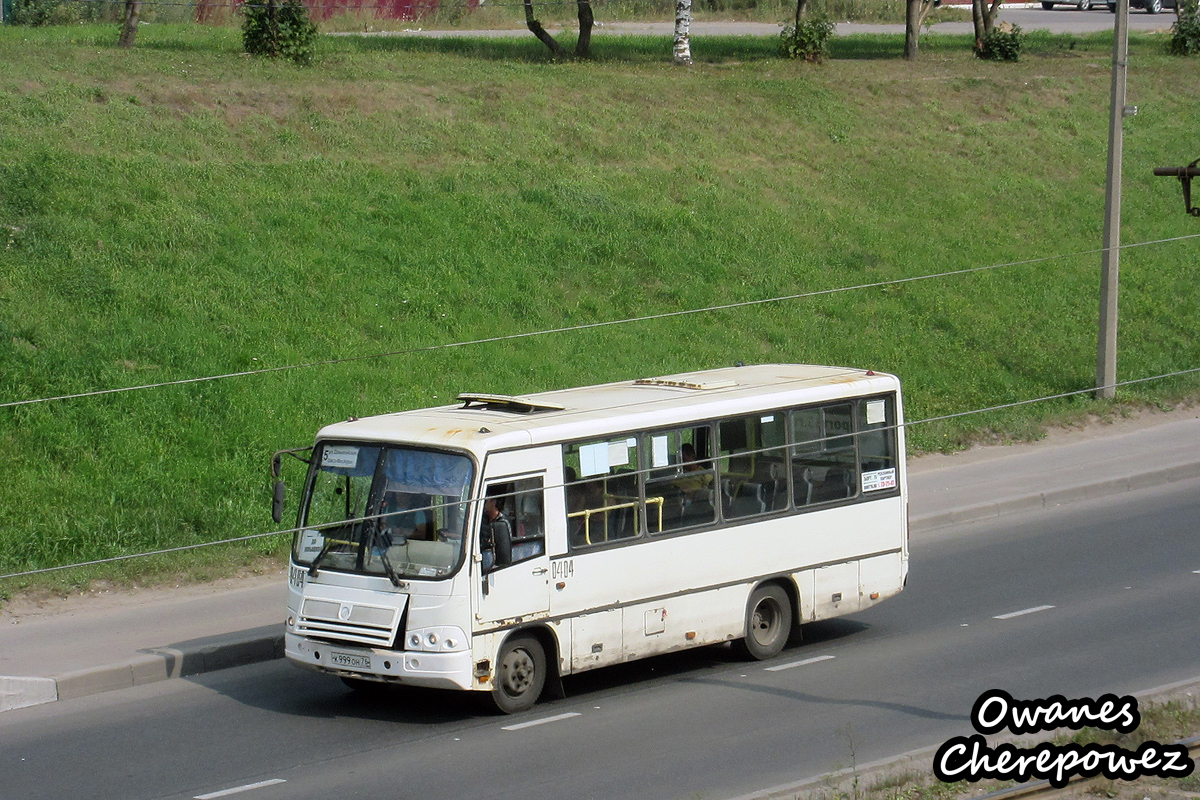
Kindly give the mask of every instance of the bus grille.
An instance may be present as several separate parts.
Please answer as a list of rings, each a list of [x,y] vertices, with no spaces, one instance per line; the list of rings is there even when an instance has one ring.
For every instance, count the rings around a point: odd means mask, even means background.
[[[387,648],[394,639],[399,609],[386,607],[357,604],[312,598],[304,601],[297,628],[300,633],[319,638],[345,641]]]

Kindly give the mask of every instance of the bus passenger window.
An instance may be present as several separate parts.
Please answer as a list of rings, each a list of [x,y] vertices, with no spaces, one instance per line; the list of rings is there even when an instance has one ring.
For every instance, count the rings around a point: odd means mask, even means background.
[[[645,436],[644,446],[649,455],[650,464],[645,483],[645,511],[648,529],[652,534],[669,532],[699,525],[712,524],[716,518],[714,498],[715,476],[708,448],[709,438],[707,427],[659,431]]]
[[[572,547],[584,547],[638,536],[640,531],[639,510],[638,446],[636,436],[622,436],[609,440],[564,445],[564,472],[568,480],[566,488],[568,540]]]
[[[858,444],[862,482],[862,491],[865,493],[896,489],[898,478],[896,467],[896,446],[897,436],[893,397],[861,399],[858,404]]]
[[[858,490],[858,460],[854,443],[852,405],[847,402],[822,407],[798,409],[791,413],[791,471],[795,505],[800,506],[848,499],[856,495]]]
[[[737,518],[757,515],[787,507],[787,471],[784,466],[786,455],[786,412],[779,411],[762,413],[721,422],[718,427],[720,485],[723,513],[726,518]]]

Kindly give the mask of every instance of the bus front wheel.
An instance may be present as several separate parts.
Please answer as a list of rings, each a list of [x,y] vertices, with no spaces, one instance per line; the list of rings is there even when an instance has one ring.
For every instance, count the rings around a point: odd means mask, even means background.
[[[790,600],[782,588],[774,584],[757,587],[751,595],[747,608],[746,628],[745,637],[735,644],[735,648],[744,656],[757,660],[765,660],[777,656],[786,644],[792,628],[792,609]]]
[[[500,650],[491,697],[493,703],[500,712],[510,714],[528,710],[536,703],[545,684],[546,674],[546,661],[544,649],[535,637],[527,635],[518,635],[506,641]]]

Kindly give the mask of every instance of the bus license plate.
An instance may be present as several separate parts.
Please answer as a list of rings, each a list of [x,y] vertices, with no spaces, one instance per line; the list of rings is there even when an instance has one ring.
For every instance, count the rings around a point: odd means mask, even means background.
[[[338,666],[362,669],[370,669],[370,657],[366,656],[354,655],[336,652],[330,652],[330,663]]]

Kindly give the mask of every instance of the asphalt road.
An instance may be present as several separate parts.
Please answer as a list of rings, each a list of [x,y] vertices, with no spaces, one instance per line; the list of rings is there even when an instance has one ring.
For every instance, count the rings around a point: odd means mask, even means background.
[[[927,534],[913,542],[909,588],[901,596],[858,616],[807,626],[805,643],[766,663],[740,663],[724,648],[709,648],[577,676],[567,683],[568,697],[516,717],[484,716],[468,695],[397,689],[372,699],[349,692],[336,681],[275,662],[7,712],[0,719],[0,798],[189,798],[279,780],[231,795],[249,800],[300,798],[726,798],[940,742],[952,735],[969,733],[968,715],[975,698],[989,688],[1004,688],[1018,698],[1123,694],[1200,675],[1196,620],[1200,618],[1200,481],[1190,482]]]

